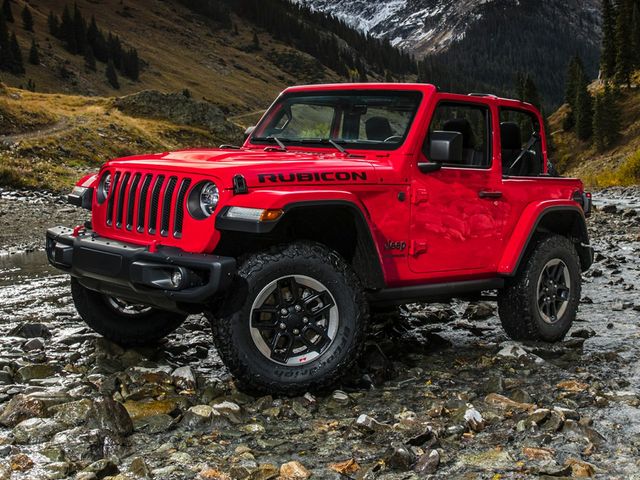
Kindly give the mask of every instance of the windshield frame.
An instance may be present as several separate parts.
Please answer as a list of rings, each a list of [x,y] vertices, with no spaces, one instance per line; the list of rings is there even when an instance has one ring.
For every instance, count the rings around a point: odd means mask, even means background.
[[[392,151],[400,149],[407,141],[424,99],[424,93],[418,89],[361,89],[315,90],[310,90],[286,92],[279,96],[262,118],[253,131],[247,142],[250,146],[263,147],[273,146],[275,142],[271,135],[259,138],[258,133],[272,121],[275,114],[279,113],[281,104],[293,98],[316,97],[351,97],[360,95],[370,97],[379,96],[383,97],[393,96],[404,97],[415,100],[415,106],[408,119],[407,126],[401,141],[390,143],[362,140],[348,140],[337,138],[303,138],[295,139],[283,137],[278,137],[287,147],[302,148],[337,149],[328,142],[329,139],[348,150],[365,151],[369,150],[378,151]]]

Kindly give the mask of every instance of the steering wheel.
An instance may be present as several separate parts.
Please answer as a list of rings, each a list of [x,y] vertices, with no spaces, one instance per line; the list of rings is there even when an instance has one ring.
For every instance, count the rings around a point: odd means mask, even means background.
[[[384,142],[385,143],[389,142],[394,141],[402,140],[403,137],[398,135],[394,135],[385,139]]]

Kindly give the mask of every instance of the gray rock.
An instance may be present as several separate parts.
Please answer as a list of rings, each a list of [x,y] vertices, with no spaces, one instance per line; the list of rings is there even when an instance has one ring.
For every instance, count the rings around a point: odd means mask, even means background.
[[[117,475],[119,472],[117,465],[110,460],[105,459],[101,459],[91,464],[84,469],[81,473],[92,473],[96,479],[101,480],[109,476]]]
[[[35,364],[22,367],[17,371],[17,378],[24,382],[27,382],[34,379],[42,379],[47,378],[53,376],[56,370],[52,365],[44,364]]]
[[[415,462],[415,457],[412,451],[407,447],[403,445],[392,445],[385,454],[384,459],[385,463],[394,469],[405,471],[409,470]]]
[[[117,435],[125,436],[133,433],[133,423],[127,411],[121,403],[115,401],[110,397],[102,397],[93,402],[93,406],[90,415],[90,424],[94,427],[107,430]]]
[[[38,350],[42,350],[44,347],[44,343],[43,339],[39,338],[33,338],[24,343],[22,347],[24,351],[28,352]]]
[[[47,441],[57,433],[64,430],[65,426],[61,423],[53,419],[47,418],[32,418],[23,421],[16,425],[12,432],[16,443],[21,444],[30,444],[41,443]]]
[[[47,326],[41,323],[26,323],[19,325],[13,329],[8,333],[8,336],[13,336],[25,338],[38,338],[38,337],[47,339],[51,338],[52,334]]]
[[[174,384],[178,390],[195,390],[196,386],[196,381],[195,376],[193,372],[189,366],[183,366],[185,367],[180,367],[173,371],[171,375]]]
[[[82,425],[87,422],[93,407],[93,402],[88,399],[84,399],[76,401],[69,402],[51,407],[51,411],[54,412],[54,419],[70,427]]]
[[[132,461],[130,465],[129,470],[132,475],[137,478],[146,479],[151,478],[151,471],[145,462],[143,458],[139,457],[135,457]]]
[[[8,385],[14,383],[13,377],[9,372],[2,370],[0,370],[0,385]]]
[[[481,320],[489,318],[494,315],[495,307],[491,304],[487,302],[477,302],[479,303],[470,304],[464,312],[463,317],[472,320]]]
[[[427,475],[435,473],[437,471],[440,461],[440,455],[438,451],[434,449],[427,453],[425,453],[419,457],[413,469],[417,474],[422,475]]]

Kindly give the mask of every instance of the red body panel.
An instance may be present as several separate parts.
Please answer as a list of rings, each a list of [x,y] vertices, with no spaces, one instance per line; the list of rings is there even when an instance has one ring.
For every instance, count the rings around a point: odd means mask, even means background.
[[[183,224],[181,236],[149,234],[146,222],[143,232],[107,224],[108,202],[98,203],[96,193],[93,200],[93,227],[98,235],[140,245],[165,245],[196,253],[214,252],[221,235],[215,228],[215,216],[223,206],[266,208],[282,208],[291,203],[310,201],[337,200],[349,202],[362,211],[372,233],[388,287],[489,277],[512,273],[534,225],[545,209],[554,206],[577,207],[577,203],[570,199],[576,190],[583,191],[580,180],[548,177],[503,178],[502,173],[498,108],[505,107],[527,110],[542,120],[534,107],[518,101],[438,93],[434,86],[418,84],[360,84],[295,87],[287,91],[356,90],[382,89],[418,91],[422,93],[422,102],[406,140],[398,149],[391,151],[356,150],[347,155],[337,152],[335,148],[289,147],[287,153],[246,142],[241,150],[200,149],[125,158],[109,161],[101,171],[129,173],[131,178],[140,173],[140,182],[146,175],[175,177],[178,187],[183,179],[191,179],[191,188],[200,181],[209,180],[215,182],[221,192],[218,207],[211,217],[200,221],[190,216],[185,207],[182,212]],[[490,109],[492,121],[492,166],[487,169],[445,167],[435,173],[421,173],[417,164],[425,160],[422,147],[435,106],[442,100],[484,104]],[[245,178],[250,191],[246,195],[233,195],[233,177],[241,173]],[[97,186],[99,175],[81,180],[82,186]],[[479,192],[502,192],[502,198],[479,198]],[[404,250],[385,248],[388,242],[406,244]],[[173,225],[180,213],[172,207],[169,222]],[[543,130],[542,148],[546,170],[547,147]],[[131,203],[134,212],[140,207],[138,193]],[[353,172],[356,177],[343,180],[341,172]],[[152,199],[150,194],[146,199],[146,209],[150,211]],[[131,192],[125,191],[123,197],[126,206]],[[115,187],[109,196],[120,195]],[[160,199],[168,187],[165,182]],[[278,181],[269,181],[273,175]]]

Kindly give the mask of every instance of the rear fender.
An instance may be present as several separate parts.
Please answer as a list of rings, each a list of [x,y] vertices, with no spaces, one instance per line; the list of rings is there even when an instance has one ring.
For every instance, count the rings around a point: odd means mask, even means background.
[[[573,242],[580,257],[582,270],[586,271],[592,264],[592,251],[589,245],[589,239],[584,212],[576,202],[567,200],[553,200],[529,205],[523,212],[506,245],[501,259],[498,265],[498,273],[507,276],[512,276],[516,274],[524,259],[527,251],[536,235],[544,233],[554,233],[565,236]]]

